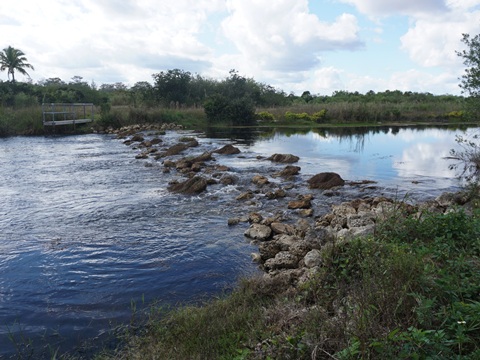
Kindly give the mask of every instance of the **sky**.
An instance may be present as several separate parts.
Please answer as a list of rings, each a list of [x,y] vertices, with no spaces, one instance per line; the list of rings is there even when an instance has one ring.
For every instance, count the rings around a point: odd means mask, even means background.
[[[0,49],[12,46],[23,51],[35,70],[28,70],[33,82],[56,77],[68,82],[75,76],[81,76],[83,80],[97,85],[121,82],[131,87],[138,81],[153,82],[152,74],[171,69],[179,69],[213,79],[225,79],[234,68],[241,75],[284,91],[299,95],[308,90],[313,94],[328,95],[340,90],[360,92],[394,90],[460,95],[459,80],[465,70],[462,59],[455,54],[466,47],[461,41],[463,32],[474,36],[480,33],[480,0],[42,0],[0,0]],[[15,74],[18,81],[28,81],[22,74]],[[0,81],[8,79],[5,71],[0,73]]]

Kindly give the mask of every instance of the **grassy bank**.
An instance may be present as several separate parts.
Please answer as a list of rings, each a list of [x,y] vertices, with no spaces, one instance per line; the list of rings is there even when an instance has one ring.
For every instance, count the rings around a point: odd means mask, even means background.
[[[266,108],[258,108],[257,113],[260,125],[269,126],[318,127],[329,125],[346,126],[364,124],[373,125],[395,123],[411,124],[426,123],[459,123],[472,120],[467,118],[462,111],[463,103],[454,100],[450,101],[425,103],[412,102],[392,103],[366,102],[331,102],[311,104],[299,104],[286,107]],[[82,132],[101,131],[110,127],[115,128],[135,124],[158,123],[174,123],[182,125],[188,129],[204,129],[209,125],[203,108],[170,109],[161,107],[151,108],[124,106],[95,108],[95,121],[91,124],[76,126],[76,132]],[[41,106],[29,106],[18,108],[0,107],[0,136],[29,135],[43,135]],[[56,127],[56,132],[73,132],[73,126]],[[214,125],[221,126],[222,122]]]
[[[397,212],[378,227],[375,235],[346,242],[336,241],[327,244],[322,248],[323,263],[311,280],[299,288],[292,288],[285,281],[286,277],[255,278],[242,281],[232,293],[219,297],[200,306],[185,306],[166,312],[161,309],[152,310],[147,325],[138,332],[126,332],[123,347],[114,353],[99,355],[100,359],[356,359],[480,359],[480,215],[477,209],[472,216],[460,210],[446,214],[424,213],[420,217],[400,216],[400,206]]]

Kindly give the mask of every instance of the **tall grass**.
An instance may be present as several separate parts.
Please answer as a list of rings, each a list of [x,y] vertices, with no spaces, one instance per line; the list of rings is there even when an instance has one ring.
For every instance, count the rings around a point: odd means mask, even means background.
[[[272,114],[277,121],[286,121],[285,116],[286,112],[302,113],[313,114],[323,110],[327,110],[327,115],[321,122],[328,123],[372,123],[385,122],[416,121],[457,120],[462,120],[463,113],[462,112],[463,104],[455,101],[449,102],[434,102],[428,103],[406,102],[401,103],[361,102],[348,102],[329,102],[318,104],[301,104],[293,106],[262,109],[258,109],[258,111],[266,111]]]

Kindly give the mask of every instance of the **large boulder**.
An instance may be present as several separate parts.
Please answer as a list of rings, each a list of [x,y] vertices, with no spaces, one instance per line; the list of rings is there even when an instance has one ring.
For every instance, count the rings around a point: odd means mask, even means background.
[[[206,190],[208,184],[206,179],[199,176],[195,176],[183,182],[171,184],[168,188],[169,191],[190,195],[197,194],[202,192]]]
[[[264,266],[267,271],[279,269],[292,269],[297,267],[299,259],[294,255],[289,252],[285,251],[280,251],[282,252],[277,253],[274,258],[271,258],[265,261]]]
[[[267,159],[273,162],[282,163],[294,163],[299,161],[299,157],[291,154],[274,154]]]
[[[332,172],[324,172],[315,175],[307,181],[310,188],[318,189],[322,189],[326,190],[334,187],[341,186],[345,185],[345,181],[341,178],[339,174]]]
[[[228,144],[221,148],[214,151],[216,153],[224,155],[228,155],[237,154],[241,152],[238,148],[230,144]]]

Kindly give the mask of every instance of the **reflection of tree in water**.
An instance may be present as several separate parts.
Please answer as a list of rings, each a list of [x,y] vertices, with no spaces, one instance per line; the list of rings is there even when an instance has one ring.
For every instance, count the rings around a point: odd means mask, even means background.
[[[265,129],[260,129],[256,127],[210,127],[206,129],[205,133],[208,138],[217,138],[228,139],[233,140],[239,143],[247,145],[252,145],[255,141]],[[272,135],[273,137],[274,131]]]
[[[421,125],[411,126],[405,125],[403,126],[373,126],[343,127],[302,128],[284,127],[273,128],[265,127],[211,127],[206,130],[206,136],[210,138],[219,138],[230,139],[246,145],[252,145],[258,140],[265,140],[285,136],[289,137],[295,135],[306,135],[311,132],[315,133],[324,138],[336,138],[340,143],[344,141],[350,142],[350,148],[355,152],[363,152],[366,140],[369,136],[382,133],[396,135],[403,129],[414,129],[418,131],[433,129],[464,130],[469,127],[462,125]]]

